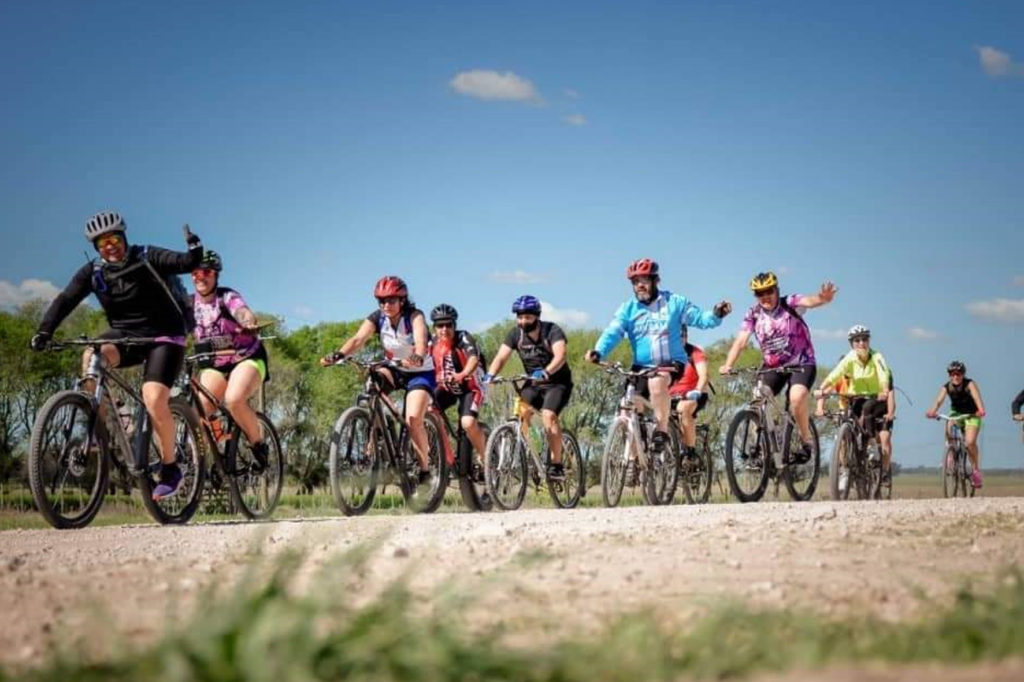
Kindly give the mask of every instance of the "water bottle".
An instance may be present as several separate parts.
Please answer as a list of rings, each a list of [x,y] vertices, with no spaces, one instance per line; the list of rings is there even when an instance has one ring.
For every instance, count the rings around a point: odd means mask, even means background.
[[[130,437],[134,430],[134,422],[130,408],[123,400],[118,400],[116,404],[117,406],[117,412],[121,426],[125,433]]]

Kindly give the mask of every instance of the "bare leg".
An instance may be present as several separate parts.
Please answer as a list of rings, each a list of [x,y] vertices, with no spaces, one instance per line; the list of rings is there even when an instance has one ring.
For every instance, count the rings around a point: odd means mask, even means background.
[[[248,399],[257,391],[263,381],[258,370],[250,364],[241,364],[232,370],[228,379],[224,400],[226,408],[245,433],[250,443],[255,444],[263,441],[263,436],[255,413],[248,403]]]
[[[223,401],[224,395],[226,391],[228,383],[224,376],[218,371],[210,369],[205,369],[200,376],[200,381],[201,385],[210,391],[219,401]],[[206,398],[204,394],[198,393],[203,411],[203,415],[207,417],[213,413],[215,407],[213,403]]]
[[[661,373],[648,379],[648,388],[658,430],[667,433],[670,408],[670,398],[668,390],[670,377]]]
[[[169,405],[170,388],[159,382],[153,381],[148,381],[143,384],[142,391],[143,399],[150,416],[161,454],[161,462],[168,465],[175,463],[174,439],[175,433],[173,418]]]
[[[541,414],[544,428],[551,453],[551,463],[560,463],[562,458],[562,433],[557,415],[553,410],[542,409]]]
[[[424,390],[413,390],[406,393],[405,401],[406,421],[410,436],[421,470],[429,470],[429,445],[424,422],[425,414],[431,403],[431,393]]]
[[[979,428],[975,426],[966,426],[964,430],[965,434],[965,442],[970,460],[974,471],[980,471],[980,455],[977,443]]]
[[[687,447],[694,447],[696,443],[696,423],[695,414],[697,407],[697,401],[687,400],[678,402],[677,409],[680,419],[683,445]]]
[[[810,413],[808,396],[809,394],[807,387],[797,384],[792,384],[789,390],[790,406],[790,410],[798,425],[800,431],[801,439],[804,443],[811,443],[813,439],[810,429],[809,420]]]
[[[470,415],[465,415],[460,418],[461,425],[474,449],[480,458],[483,457],[485,446],[486,446],[483,431],[480,427],[477,418]]]

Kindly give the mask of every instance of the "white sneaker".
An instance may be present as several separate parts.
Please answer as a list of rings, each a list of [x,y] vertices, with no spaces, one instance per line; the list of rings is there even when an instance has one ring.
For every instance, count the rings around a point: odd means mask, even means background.
[[[848,487],[849,479],[849,474],[847,470],[842,470],[839,475],[838,488],[840,493],[843,494],[847,491]]]

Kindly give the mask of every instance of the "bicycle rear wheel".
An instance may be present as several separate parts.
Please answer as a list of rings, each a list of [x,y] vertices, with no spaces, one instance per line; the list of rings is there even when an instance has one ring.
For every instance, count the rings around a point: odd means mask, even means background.
[[[261,440],[267,447],[267,461],[261,469],[252,451],[252,445],[237,424],[233,435],[239,440],[235,456],[235,473],[227,475],[230,493],[236,509],[249,519],[264,519],[269,518],[277,504],[282,490],[284,475],[284,458],[276,430],[268,417],[257,411],[256,415],[261,435]]]
[[[809,424],[812,437],[812,458],[805,464],[796,464],[793,460],[793,453],[796,448],[803,448],[799,430],[792,421],[787,421],[785,432],[785,444],[784,461],[790,462],[784,468],[784,481],[791,498],[795,501],[808,501],[812,499],[817,485],[820,472],[820,442],[814,421],[810,420]]]
[[[520,507],[524,499],[527,487],[527,463],[526,456],[518,435],[519,421],[509,421],[495,429],[488,438],[484,462],[486,487],[491,499],[497,507],[503,510],[513,510]]]
[[[151,434],[149,440],[149,465],[146,472],[138,477],[144,505],[152,517],[162,524],[183,524],[188,522],[198,509],[203,491],[206,468],[206,439],[201,436],[199,417],[195,409],[181,396],[173,396],[169,402],[174,424],[174,459],[181,471],[183,478],[177,493],[157,500],[152,500],[152,493],[158,482],[153,474],[159,470],[161,459],[156,440]]]
[[[50,525],[58,529],[81,528],[87,526],[94,518],[102,506],[109,474],[109,462],[106,443],[98,437],[99,429],[92,403],[86,395],[77,391],[62,391],[52,396],[38,412],[32,431],[28,456],[29,485],[38,510]]]
[[[733,495],[741,502],[755,502],[761,499],[766,489],[769,477],[768,458],[770,454],[765,446],[766,439],[760,428],[760,417],[754,409],[744,408],[737,412],[730,425],[726,435],[725,463],[726,473]]]
[[[564,478],[560,480],[553,480],[546,476],[546,484],[550,496],[556,506],[562,508],[573,508],[578,504],[585,484],[585,478],[584,464],[580,449],[574,435],[566,430],[562,432],[562,461],[564,473]]]
[[[340,510],[346,515],[362,515],[369,509],[374,500],[380,463],[376,450],[380,443],[375,443],[371,437],[371,422],[369,410],[361,406],[354,406],[345,410],[337,420],[332,434],[329,455],[329,474],[333,495]]]
[[[685,497],[688,504],[702,504],[707,502],[710,496],[711,487],[714,470],[713,456],[708,443],[708,434],[706,429],[698,430],[697,455],[696,460],[687,461],[684,457],[681,461],[680,468],[680,476]]]
[[[650,454],[651,469],[648,473],[649,486],[644,493],[651,505],[667,505],[671,503],[675,495],[680,473],[680,455],[681,449],[678,428],[674,423],[669,429],[669,441],[667,449],[655,455]]]
[[[602,459],[601,477],[602,497],[605,505],[609,507],[616,507],[621,499],[625,483],[629,452],[629,439],[627,422],[618,417],[613,423],[607,437]]]

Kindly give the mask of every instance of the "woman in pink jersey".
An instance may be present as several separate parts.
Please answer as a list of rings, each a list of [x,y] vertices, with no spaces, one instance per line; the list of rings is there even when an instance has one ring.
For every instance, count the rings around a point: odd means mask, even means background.
[[[741,327],[720,370],[720,374],[728,374],[752,335],[756,336],[763,358],[762,370],[784,369],[791,370],[785,373],[768,371],[763,377],[765,383],[777,396],[788,383],[788,395],[790,410],[800,429],[803,451],[797,454],[797,462],[804,463],[813,456],[813,444],[810,429],[808,396],[816,375],[816,363],[809,329],[802,316],[803,311],[830,303],[838,290],[832,282],[825,282],[817,294],[780,296],[777,276],[771,272],[757,274],[749,284],[758,302],[749,309],[743,320]]]

